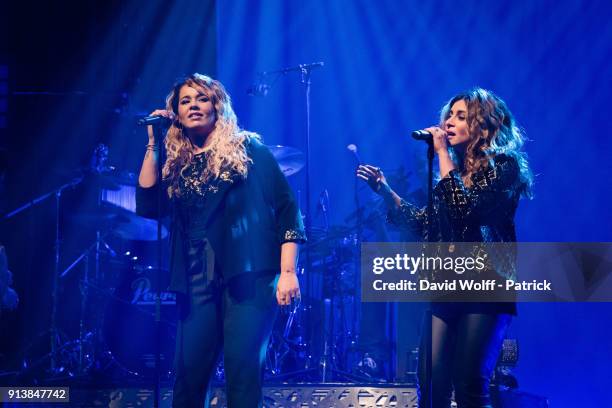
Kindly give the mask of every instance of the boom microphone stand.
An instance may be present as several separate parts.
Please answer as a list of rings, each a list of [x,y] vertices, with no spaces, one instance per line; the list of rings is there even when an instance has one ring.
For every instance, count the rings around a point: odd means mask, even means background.
[[[311,81],[311,74],[314,69],[324,66],[324,62],[317,62],[308,64],[301,64],[297,66],[270,71],[265,71],[258,73],[258,82],[246,91],[248,94],[254,96],[266,96],[271,87],[279,76],[293,72],[300,72],[300,82],[304,87],[304,91],[306,116],[305,120],[306,128],[306,153],[305,157],[306,191],[305,228],[307,237],[311,236],[312,217],[311,216],[311,151],[311,122],[310,118],[311,114],[311,107],[310,94],[312,82]],[[306,246],[305,251],[307,278],[306,292],[313,287],[312,277],[310,273],[312,265],[310,249]],[[276,77],[271,84],[266,83],[266,78],[275,75]],[[306,310],[311,310],[311,305],[306,305]]]

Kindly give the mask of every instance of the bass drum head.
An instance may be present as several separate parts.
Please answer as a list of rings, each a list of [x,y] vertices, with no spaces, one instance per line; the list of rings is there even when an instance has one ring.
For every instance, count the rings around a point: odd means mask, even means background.
[[[141,268],[136,266],[130,268],[123,273],[105,309],[103,328],[104,341],[117,363],[135,375],[148,378],[155,375],[156,338],[155,327],[155,283],[157,270],[149,268]],[[176,306],[176,294],[169,292],[161,292],[161,320],[159,328],[160,352],[161,361],[160,372],[167,375],[172,371],[176,332],[177,311]],[[161,276],[168,277],[168,271],[160,271]]]

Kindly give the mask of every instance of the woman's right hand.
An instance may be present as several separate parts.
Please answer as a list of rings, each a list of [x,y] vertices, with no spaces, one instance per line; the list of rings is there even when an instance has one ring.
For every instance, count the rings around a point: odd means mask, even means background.
[[[381,169],[377,167],[368,164],[364,164],[358,166],[356,173],[357,177],[365,181],[375,193],[380,194],[384,189],[381,187],[388,187],[387,182],[385,177]]]
[[[162,116],[167,118],[171,120],[175,120],[175,114],[171,111],[170,111],[163,109],[157,109],[159,110],[155,110],[148,115],[151,116]],[[152,125],[148,125],[150,126],[147,126],[147,131],[149,140],[149,144],[155,144],[155,133]]]

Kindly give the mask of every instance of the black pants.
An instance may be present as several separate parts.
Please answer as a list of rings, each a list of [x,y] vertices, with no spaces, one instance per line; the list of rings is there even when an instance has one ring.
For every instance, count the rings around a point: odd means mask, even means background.
[[[233,408],[250,408],[262,406],[263,367],[269,338],[276,313],[275,290],[278,276],[272,273],[258,275],[246,273],[223,285],[218,282],[204,283],[204,275],[192,275],[190,296],[178,305],[181,315],[178,325],[175,366],[176,370],[176,378],[173,394],[173,407],[197,407],[208,406],[208,393],[211,379],[222,348],[224,352],[224,362],[228,407]]]
[[[456,403],[459,408],[480,408],[491,407],[489,390],[490,380],[500,352],[505,332],[512,317],[507,314],[489,314],[465,313],[437,316],[434,311],[432,318],[432,339],[431,346],[432,358],[431,389],[424,384],[425,346],[423,338],[420,349],[418,374],[419,378],[420,407],[429,407],[428,403],[431,398],[431,406],[435,408],[450,407],[452,390],[454,385]]]

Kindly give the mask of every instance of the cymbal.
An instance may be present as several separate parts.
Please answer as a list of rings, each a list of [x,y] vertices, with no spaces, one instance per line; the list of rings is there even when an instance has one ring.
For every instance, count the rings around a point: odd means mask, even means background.
[[[138,178],[135,173],[126,171],[120,171],[116,169],[113,169],[100,173],[91,172],[85,173],[85,177],[91,178],[98,187],[106,190],[117,191],[126,185],[132,186],[136,186]]]
[[[153,241],[157,239],[157,221],[142,217],[130,211],[113,204],[108,203],[104,203],[101,208],[93,211],[76,214],[71,217],[73,221],[91,228],[96,228],[102,230],[108,230],[124,239],[130,240]],[[168,234],[167,228],[162,225],[162,239],[166,238]]]
[[[79,167],[72,169],[64,169],[54,170],[54,173],[62,177],[77,178],[85,178],[85,184],[96,186],[96,188],[107,190],[116,191],[120,190],[123,185],[137,186],[138,175],[132,172],[110,168],[108,170],[101,172],[95,172],[87,167]]]
[[[300,171],[305,163],[304,154],[298,149],[286,146],[277,145],[275,146],[268,146],[270,151],[277,161],[282,171],[285,176],[290,176]]]
[[[130,240],[153,241],[157,239],[157,220],[149,219],[139,216],[126,210],[122,210],[120,220],[114,225],[113,232],[122,238]],[[161,236],[163,240],[168,236],[168,229],[162,224],[162,231]]]
[[[133,172],[126,171],[124,170],[120,171],[116,169],[110,171],[102,174],[103,178],[120,186],[124,185],[137,186],[138,175]]]
[[[74,222],[85,227],[92,228],[104,229],[113,224],[120,221],[128,222],[127,218],[122,220],[120,215],[113,209],[105,205],[100,208],[92,211],[82,211],[70,216],[70,219]]]

